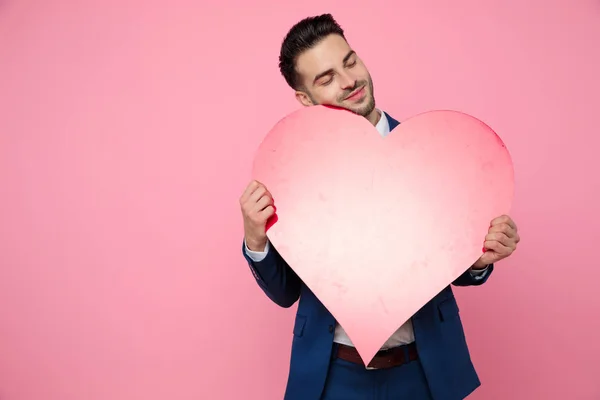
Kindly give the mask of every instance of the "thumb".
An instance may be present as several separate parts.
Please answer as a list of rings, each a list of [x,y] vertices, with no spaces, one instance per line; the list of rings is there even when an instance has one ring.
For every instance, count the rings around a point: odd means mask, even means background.
[[[491,264],[495,262],[497,256],[495,252],[492,250],[486,250],[483,255],[479,259],[482,264],[486,265]]]

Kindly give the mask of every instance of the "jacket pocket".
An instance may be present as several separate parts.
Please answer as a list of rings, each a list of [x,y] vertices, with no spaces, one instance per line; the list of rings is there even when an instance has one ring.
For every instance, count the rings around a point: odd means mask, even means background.
[[[460,311],[457,303],[455,297],[451,297],[444,300],[438,304],[438,308],[439,316],[441,321],[445,321],[453,319],[458,317]]]
[[[306,324],[306,316],[301,315],[297,314],[295,320],[293,332],[294,336],[299,337],[303,336],[304,329]]]

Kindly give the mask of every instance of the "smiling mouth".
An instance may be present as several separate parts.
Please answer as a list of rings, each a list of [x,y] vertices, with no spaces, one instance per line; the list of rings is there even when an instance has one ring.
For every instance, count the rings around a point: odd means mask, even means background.
[[[358,89],[345,98],[345,100],[351,99],[352,98],[359,94],[364,90],[364,86],[363,86]]]

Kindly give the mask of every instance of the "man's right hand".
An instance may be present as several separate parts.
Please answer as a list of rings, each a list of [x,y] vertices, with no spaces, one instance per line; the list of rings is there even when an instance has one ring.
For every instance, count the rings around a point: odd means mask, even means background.
[[[266,228],[269,218],[275,214],[275,210],[272,196],[265,186],[260,182],[253,180],[246,188],[240,199],[240,204],[243,217],[245,240],[249,250],[261,252],[264,251],[267,241]]]

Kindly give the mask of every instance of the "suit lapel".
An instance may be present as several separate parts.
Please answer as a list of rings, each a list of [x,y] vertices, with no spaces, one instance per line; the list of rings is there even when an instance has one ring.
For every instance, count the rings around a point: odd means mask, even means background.
[[[386,113],[385,114],[388,120],[390,131],[390,132],[400,124],[399,122],[390,116]]]

